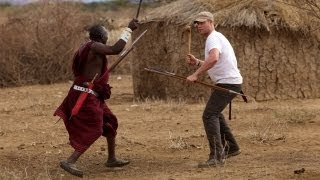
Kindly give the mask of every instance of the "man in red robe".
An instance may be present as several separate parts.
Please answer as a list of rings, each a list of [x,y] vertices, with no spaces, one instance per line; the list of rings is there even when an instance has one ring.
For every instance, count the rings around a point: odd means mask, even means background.
[[[106,105],[105,100],[110,98],[111,93],[109,84],[107,84],[109,75],[107,68],[107,63],[106,55],[115,55],[120,53],[124,48],[131,34],[131,32],[137,28],[137,20],[133,19],[129,24],[122,34],[119,40],[112,46],[106,45],[107,39],[108,38],[106,29],[100,25],[94,25],[89,30],[90,41],[81,46],[74,54],[72,68],[75,79],[73,84],[71,87],[67,96],[62,103],[57,109],[54,114],[62,118],[69,135],[70,145],[75,149],[68,159],[60,162],[60,167],[72,174],[81,177],[83,176],[83,172],[76,167],[75,164],[78,159],[101,135],[106,137],[108,146],[108,161],[104,164],[108,167],[119,167],[129,164],[129,161],[117,159],[115,155],[115,142],[116,132],[118,125],[117,118]],[[79,111],[76,115],[71,115],[72,110],[76,104],[81,93],[88,93]],[[94,79],[95,75],[98,79],[94,80],[92,89],[88,89],[87,83]]]

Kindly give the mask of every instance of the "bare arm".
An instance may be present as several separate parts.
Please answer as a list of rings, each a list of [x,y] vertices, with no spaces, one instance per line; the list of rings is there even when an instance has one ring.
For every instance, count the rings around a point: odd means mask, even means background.
[[[92,50],[99,54],[108,55],[116,55],[120,53],[124,48],[126,44],[126,42],[124,40],[120,39],[112,46],[109,46],[102,43],[98,42],[93,43],[91,47]]]
[[[204,61],[197,60],[200,61],[201,66],[191,75],[187,77],[187,81],[189,81],[193,82],[197,80],[199,75],[205,72],[213,67],[217,62],[219,58],[219,50],[215,48],[209,51],[209,57]]]
[[[133,30],[135,30],[137,27],[138,20],[134,19],[133,19],[129,22],[128,27],[122,34],[121,37],[113,46],[109,46],[102,43],[96,42],[91,46],[91,49],[97,53],[99,54],[108,55],[116,55],[120,53],[124,48]]]

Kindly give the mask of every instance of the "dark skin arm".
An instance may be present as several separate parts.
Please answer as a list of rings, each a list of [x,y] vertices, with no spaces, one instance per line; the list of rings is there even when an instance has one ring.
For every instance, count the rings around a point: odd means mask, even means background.
[[[120,53],[124,48],[126,44],[126,43],[124,40],[120,39],[112,46],[109,46],[105,44],[107,40],[108,39],[100,39],[100,42],[99,40],[91,46],[91,50],[92,50],[96,53],[100,55],[116,55]],[[134,19],[129,22],[128,27],[129,28],[133,31],[134,30],[138,27],[137,26],[138,21],[135,19]]]
[[[116,55],[120,53],[124,48],[126,44],[127,43],[123,40],[121,39],[117,41],[113,46],[109,46],[105,44],[98,42],[93,43],[91,47],[91,51],[92,50],[96,53],[102,55]]]
[[[119,39],[113,46],[109,46],[101,42],[94,42],[91,46],[90,52],[89,52],[88,56],[88,60],[85,66],[84,70],[83,75],[91,79],[93,78],[96,73],[98,73],[98,78],[101,74],[101,68],[103,64],[103,56],[110,55],[116,55],[120,53],[124,48],[126,44],[125,40]]]
[[[109,55],[116,55],[120,53],[124,48],[126,44],[126,43],[123,39],[119,39],[113,46],[106,45],[107,39],[107,37],[106,32],[102,32],[103,36],[99,39],[90,39],[94,41],[94,42],[91,46],[90,52],[89,53],[87,62],[85,66],[83,75],[89,78],[92,79],[97,72],[100,77],[101,73],[101,68],[103,64],[103,62],[104,56]],[[136,26],[137,20],[133,19],[134,20],[131,20],[128,26],[132,31],[136,29],[137,28]]]
[[[101,67],[103,63],[102,59],[104,59],[101,57],[108,55],[116,55],[120,53],[124,48],[126,44],[125,40],[119,39],[113,46],[109,46],[104,44],[100,42],[96,42],[92,44],[91,49],[88,56],[88,60],[85,66],[83,75],[91,79],[91,77],[92,79],[97,72],[99,77],[101,74]]]

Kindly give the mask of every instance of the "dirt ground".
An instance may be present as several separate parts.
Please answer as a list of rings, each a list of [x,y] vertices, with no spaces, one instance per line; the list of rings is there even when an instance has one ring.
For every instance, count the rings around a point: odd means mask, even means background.
[[[208,147],[201,119],[204,102],[189,104],[185,102],[163,101],[158,100],[136,101],[133,97],[131,77],[118,75],[111,78],[110,84],[114,87],[112,97],[108,102],[109,106],[119,119],[119,126],[117,140],[117,156],[132,161],[127,167],[111,169],[104,166],[107,156],[105,139],[101,138],[80,158],[78,165],[85,173],[84,179],[166,179],[170,180],[187,179],[320,179],[320,99],[258,102],[252,101],[247,104],[240,101],[234,103],[233,119],[229,122],[241,147],[242,153],[238,156],[227,159],[226,166],[217,168],[201,169],[196,167],[198,162],[207,159]],[[14,88],[0,89],[0,179],[78,179],[59,168],[59,161],[65,159],[73,149],[68,144],[68,136],[62,121],[55,123],[59,118],[51,116],[55,109],[62,101],[68,90],[70,83],[63,83],[51,85],[38,85]],[[302,173],[296,175],[293,171],[305,169]]]

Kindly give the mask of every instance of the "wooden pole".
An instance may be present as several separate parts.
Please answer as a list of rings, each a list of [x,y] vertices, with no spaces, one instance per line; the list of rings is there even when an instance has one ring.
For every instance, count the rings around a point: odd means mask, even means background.
[[[247,98],[246,95],[237,92],[232,90],[228,89],[215,85],[214,85],[199,81],[195,81],[193,82],[210,88],[224,92],[225,92],[238,95],[243,97],[244,101],[247,102]],[[144,68],[144,70],[155,73],[163,75],[174,78],[182,80],[186,80],[186,77],[178,75],[177,75],[174,73],[167,72],[162,70],[159,70],[155,68]]]
[[[188,40],[187,39],[188,43],[188,54],[191,54],[191,43],[192,39],[191,32],[191,25],[190,27],[189,25],[185,27],[185,31],[187,32],[187,36]]]

